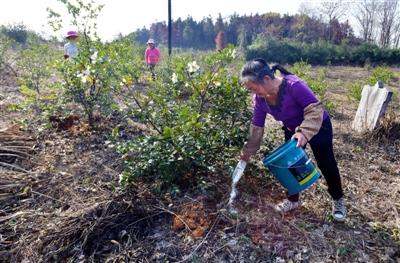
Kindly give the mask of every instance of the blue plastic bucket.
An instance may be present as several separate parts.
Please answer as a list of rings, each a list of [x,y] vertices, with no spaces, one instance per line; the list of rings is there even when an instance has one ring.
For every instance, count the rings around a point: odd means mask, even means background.
[[[291,139],[276,149],[264,158],[263,162],[265,167],[267,167],[271,172],[285,188],[287,188],[290,195],[298,193],[313,184],[320,176],[320,172],[314,165],[302,147],[296,147],[297,141],[293,139]]]

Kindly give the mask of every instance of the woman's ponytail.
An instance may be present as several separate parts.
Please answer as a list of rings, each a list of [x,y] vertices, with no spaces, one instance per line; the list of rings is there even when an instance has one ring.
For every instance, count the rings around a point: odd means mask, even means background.
[[[276,70],[279,70],[281,74],[286,75],[293,75],[293,73],[292,73],[287,70],[282,66],[278,64],[275,65],[271,67],[271,71],[274,73],[276,73]]]
[[[268,76],[272,79],[274,79],[276,70],[279,70],[281,74],[286,75],[293,75],[292,73],[288,71],[282,66],[278,64],[273,66],[270,68],[266,61],[261,58],[257,58],[247,62],[243,67],[241,71],[241,81],[244,82],[250,80],[254,82],[262,83],[264,80],[264,76]]]

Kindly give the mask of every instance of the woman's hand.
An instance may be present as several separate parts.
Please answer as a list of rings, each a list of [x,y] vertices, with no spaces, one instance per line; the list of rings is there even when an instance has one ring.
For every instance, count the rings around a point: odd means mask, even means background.
[[[246,154],[242,152],[241,151],[240,158],[238,159],[245,161],[245,162],[249,162],[251,156]]]
[[[304,147],[307,143],[308,142],[306,138],[303,134],[304,133],[298,132],[296,132],[292,137],[292,138],[296,138],[297,139],[297,143],[296,147]]]

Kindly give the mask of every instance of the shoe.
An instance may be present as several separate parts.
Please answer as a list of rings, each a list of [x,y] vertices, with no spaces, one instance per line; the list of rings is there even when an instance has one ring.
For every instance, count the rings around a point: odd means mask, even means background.
[[[285,200],[275,206],[275,210],[279,212],[285,213],[295,209],[299,207],[301,205],[300,202],[301,201],[295,202],[293,202],[287,199],[285,199]]]
[[[341,222],[345,221],[345,220],[347,213],[345,205],[344,197],[341,198],[337,200],[333,200],[332,205],[332,215],[335,220],[339,222]]]

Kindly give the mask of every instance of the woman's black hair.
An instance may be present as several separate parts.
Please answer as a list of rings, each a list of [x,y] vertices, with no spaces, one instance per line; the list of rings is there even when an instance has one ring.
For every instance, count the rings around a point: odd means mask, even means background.
[[[277,64],[273,66],[272,67],[271,69],[275,74],[276,70],[279,70],[281,74],[286,75],[293,75],[293,73],[289,72],[287,69],[282,66],[278,64]]]
[[[279,70],[282,74],[287,75],[293,75],[282,66],[280,65],[274,65],[271,69],[265,60],[261,58],[257,58],[247,62],[243,67],[241,71],[241,81],[243,82],[249,80],[253,81],[254,82],[262,82],[265,76],[267,75],[272,79],[274,79],[276,70]]]

